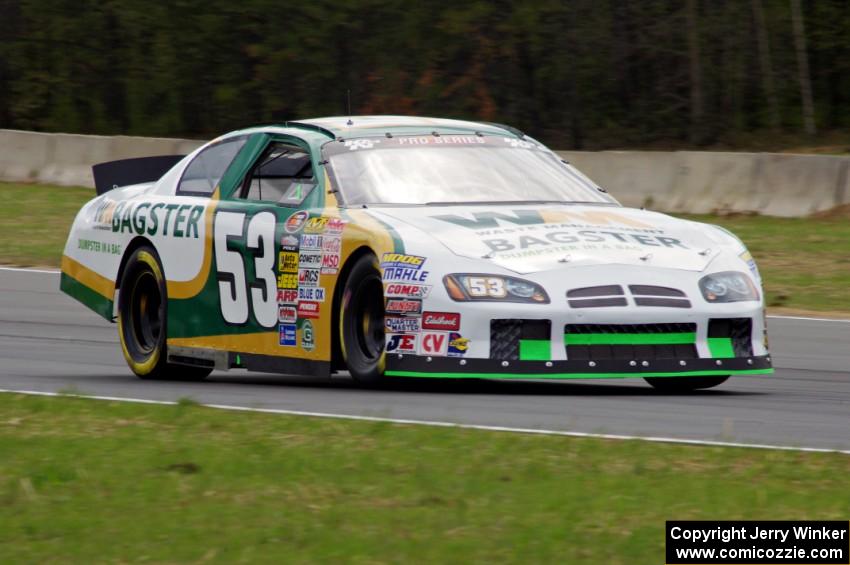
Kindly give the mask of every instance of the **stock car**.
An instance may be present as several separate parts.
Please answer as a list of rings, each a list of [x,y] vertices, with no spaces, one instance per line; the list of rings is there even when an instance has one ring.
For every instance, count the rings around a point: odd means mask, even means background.
[[[232,368],[323,377],[346,369],[357,382],[376,384],[394,376],[507,379],[643,378],[660,389],[689,390],[717,386],[731,375],[771,373],[759,271],[742,242],[726,230],[649,211],[627,208],[544,145],[514,128],[497,124],[397,116],[358,116],[301,120],[234,131],[207,143],[190,154],[115,161],[93,167],[98,196],[83,206],[73,223],[62,257],[61,289],[119,327],[120,347],[133,374],[146,379],[203,379],[214,369]]]

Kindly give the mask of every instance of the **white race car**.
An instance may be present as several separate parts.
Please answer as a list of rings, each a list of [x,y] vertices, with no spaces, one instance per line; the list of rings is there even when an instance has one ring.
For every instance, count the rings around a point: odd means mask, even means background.
[[[563,379],[642,377],[658,388],[685,390],[715,386],[734,374],[771,374],[759,273],[742,242],[722,228],[621,206],[606,192],[537,141],[508,126],[430,118],[373,116],[313,119],[235,131],[206,144],[189,155],[116,161],[94,167],[99,195],[83,207],[74,222],[62,258],[61,289],[109,320],[117,320],[123,353],[134,374],[147,379],[203,379],[211,370],[232,368],[322,376],[346,368],[356,380],[372,384],[388,377]]]

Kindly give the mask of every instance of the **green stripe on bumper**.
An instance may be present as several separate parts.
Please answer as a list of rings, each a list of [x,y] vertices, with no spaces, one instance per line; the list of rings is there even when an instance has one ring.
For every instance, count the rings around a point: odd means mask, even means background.
[[[676,377],[742,375],[773,374],[774,370],[769,369],[735,370],[712,370],[685,372],[661,373],[558,373],[546,374],[512,373],[437,373],[406,371],[386,371],[386,376],[433,378],[454,378],[467,379],[472,378],[493,379],[588,379],[634,378],[657,377]]]
[[[564,342],[568,345],[644,345],[658,344],[662,345],[683,344],[691,344],[696,342],[696,334],[692,332],[682,332],[678,333],[651,333],[596,334],[592,333],[586,334],[564,334]]]
[[[110,322],[113,321],[113,301],[106,298],[63,272],[60,277],[60,290],[82,303]]]
[[[712,358],[732,358],[736,357],[731,337],[709,337],[707,339],[710,352]]]
[[[519,359],[525,361],[546,361],[550,360],[551,354],[551,348],[550,341],[546,340],[541,340],[521,339],[519,343]]]

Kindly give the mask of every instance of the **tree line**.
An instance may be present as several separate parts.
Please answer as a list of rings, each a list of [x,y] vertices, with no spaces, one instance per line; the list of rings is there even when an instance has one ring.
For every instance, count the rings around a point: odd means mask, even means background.
[[[850,124],[850,2],[842,0],[426,0],[418,3],[395,0],[300,1],[234,0],[0,0],[0,127],[105,134],[206,137],[246,125],[325,115],[395,113],[478,119],[513,124],[557,148],[746,146],[783,139],[809,144],[825,136],[846,140]]]

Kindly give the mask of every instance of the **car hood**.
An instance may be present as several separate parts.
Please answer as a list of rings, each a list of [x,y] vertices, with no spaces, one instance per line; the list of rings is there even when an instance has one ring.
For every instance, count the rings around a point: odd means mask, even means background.
[[[516,273],[530,273],[562,268],[566,266],[617,264],[701,271],[725,248],[734,248],[737,240],[712,226],[674,218],[663,214],[614,206],[548,204],[544,205],[466,205],[391,207],[371,208],[370,212],[379,216],[388,224],[412,226],[437,241],[458,256],[486,260]]]

